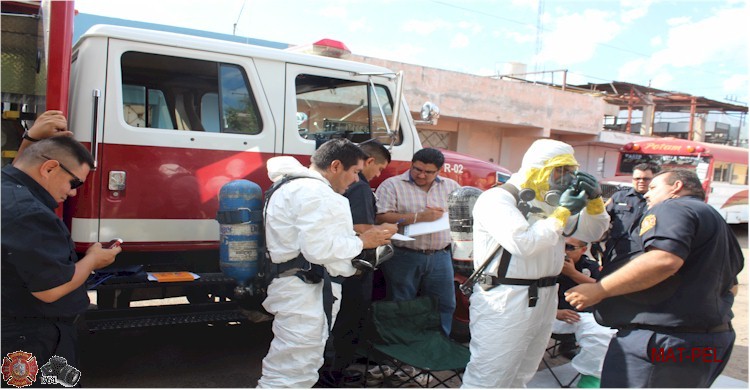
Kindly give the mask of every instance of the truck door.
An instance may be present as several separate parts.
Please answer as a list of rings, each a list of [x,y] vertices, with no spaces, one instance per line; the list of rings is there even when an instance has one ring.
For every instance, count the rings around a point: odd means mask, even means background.
[[[102,126],[98,135],[99,146],[98,169],[101,173],[101,198],[99,220],[78,221],[87,223],[91,241],[107,240],[115,236],[124,238],[130,249],[185,250],[216,246],[219,234],[218,224],[214,219],[218,206],[217,195],[223,184],[236,179],[246,179],[261,183],[267,183],[265,161],[275,154],[275,125],[252,58],[123,40],[110,39],[108,56],[107,89]]]
[[[391,142],[380,108],[390,124],[394,97],[394,81],[386,76],[355,75],[354,72],[328,69],[287,63],[286,71],[286,94],[284,126],[283,153],[296,156],[304,164],[309,163],[309,157],[315,149],[316,142],[322,142],[329,138],[343,135],[355,142],[361,142],[373,138],[388,146]],[[402,111],[400,129],[394,129],[395,141],[391,150],[393,162],[385,173],[389,177],[394,171],[403,172],[403,161],[411,161],[415,146],[413,127],[408,120],[409,111],[404,107]]]

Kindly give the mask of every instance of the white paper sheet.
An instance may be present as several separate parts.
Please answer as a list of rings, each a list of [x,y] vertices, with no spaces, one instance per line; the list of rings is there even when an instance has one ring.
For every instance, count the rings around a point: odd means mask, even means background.
[[[389,239],[399,241],[414,241],[414,238],[410,237],[397,233],[396,233]]]
[[[404,229],[404,234],[411,237],[421,235],[428,234],[445,230],[449,230],[450,228],[448,214],[450,213],[445,212],[442,217],[435,221],[431,222],[420,222],[406,226]]]

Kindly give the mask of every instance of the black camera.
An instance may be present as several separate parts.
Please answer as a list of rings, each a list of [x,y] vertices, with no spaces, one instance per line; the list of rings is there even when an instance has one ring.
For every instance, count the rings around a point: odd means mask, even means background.
[[[52,356],[49,361],[40,368],[43,376],[56,378],[57,382],[62,385],[68,387],[73,387],[79,382],[81,374],[79,370],[68,364],[65,358],[58,356]]]

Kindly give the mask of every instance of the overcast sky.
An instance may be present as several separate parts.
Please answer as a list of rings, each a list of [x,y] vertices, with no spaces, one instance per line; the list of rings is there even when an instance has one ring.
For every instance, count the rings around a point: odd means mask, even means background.
[[[524,63],[528,72],[568,69],[568,83],[577,84],[623,81],[725,101],[727,97],[747,105],[750,94],[748,62],[748,27],[750,15],[746,1],[734,0],[697,1],[615,0],[581,1],[539,0],[306,0],[76,0],[76,8],[79,12],[190,28],[294,44],[307,44],[326,37],[342,41],[356,54],[481,75],[504,74],[508,63]],[[554,81],[560,84],[563,74],[555,72]],[[548,73],[543,81],[553,81]]]

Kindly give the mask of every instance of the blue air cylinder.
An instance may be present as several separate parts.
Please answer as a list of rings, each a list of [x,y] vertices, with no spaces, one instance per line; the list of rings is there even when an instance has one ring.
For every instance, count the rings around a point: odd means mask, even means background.
[[[220,225],[220,268],[225,275],[236,280],[240,287],[245,287],[258,273],[260,256],[262,256],[262,237],[263,231],[262,214],[263,202],[262,191],[259,185],[251,181],[242,179],[232,181],[222,186],[219,193],[219,208],[216,218]]]

